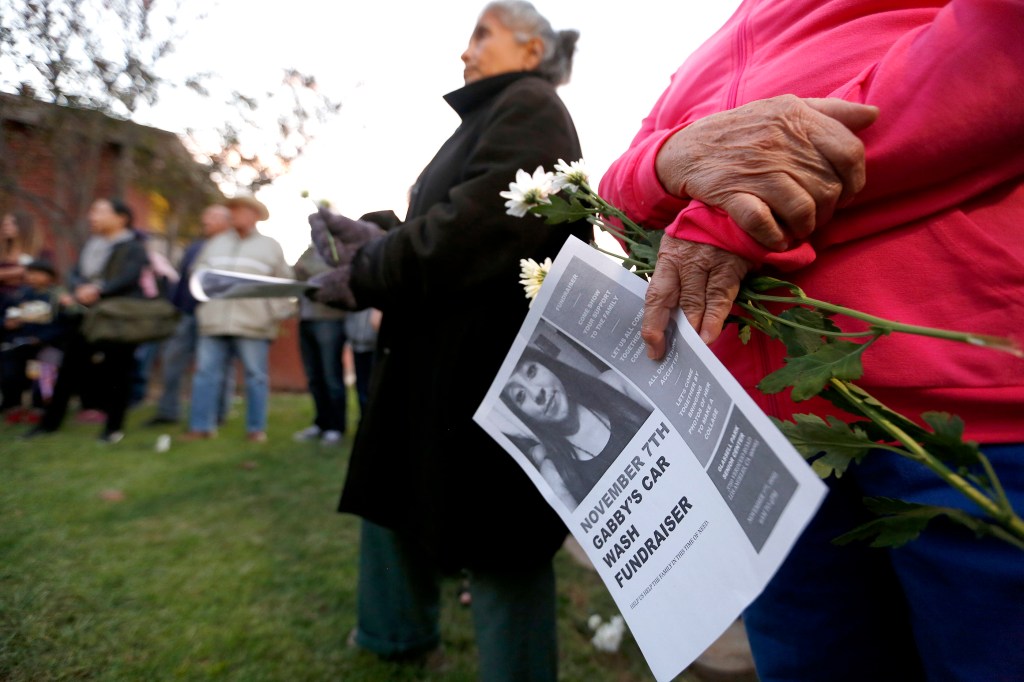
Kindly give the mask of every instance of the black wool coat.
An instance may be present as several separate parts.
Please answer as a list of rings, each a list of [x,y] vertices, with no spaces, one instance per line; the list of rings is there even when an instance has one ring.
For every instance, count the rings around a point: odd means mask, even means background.
[[[569,113],[551,84],[533,73],[511,73],[477,81],[444,97],[463,121],[414,183],[407,220],[360,250],[353,263],[351,285],[359,303],[383,310],[369,404],[357,434],[339,508],[420,540],[444,569],[521,566],[549,560],[566,536],[566,528],[515,462],[472,419],[527,313],[528,304],[519,281],[519,259],[553,257],[571,233],[588,241],[592,230],[586,222],[550,227],[532,214],[519,219],[507,214],[499,192],[508,189],[518,170],[551,169],[558,160],[574,161],[582,156],[577,134]]]

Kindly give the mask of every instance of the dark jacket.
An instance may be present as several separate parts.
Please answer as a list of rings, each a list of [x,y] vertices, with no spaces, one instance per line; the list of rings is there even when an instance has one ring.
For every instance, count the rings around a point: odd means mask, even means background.
[[[406,222],[359,250],[353,264],[351,286],[359,303],[383,310],[369,407],[361,419],[339,508],[421,539],[445,568],[514,566],[547,561],[565,538],[566,529],[516,463],[471,419],[511,345],[529,307],[519,280],[519,259],[553,257],[571,232],[587,240],[591,231],[588,224],[549,226],[534,216],[518,218],[507,215],[499,192],[507,190],[518,169],[552,168],[559,159],[578,160],[581,152],[574,124],[552,85],[535,74],[514,72],[476,82],[445,96],[463,122],[422,173],[413,188]]]
[[[117,296],[140,297],[144,296],[140,283],[142,273],[149,263],[143,240],[138,237],[119,242],[114,245],[100,275],[100,297],[105,298]],[[68,288],[73,292],[76,287],[90,281],[81,275],[78,263],[68,275]]]

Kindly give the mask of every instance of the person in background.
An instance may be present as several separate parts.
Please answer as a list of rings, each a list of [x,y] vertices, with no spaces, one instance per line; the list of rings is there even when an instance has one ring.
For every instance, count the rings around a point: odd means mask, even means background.
[[[119,199],[97,199],[91,206],[88,217],[92,235],[83,247],[75,267],[68,277],[69,293],[60,301],[63,306],[89,306],[104,298],[118,296],[143,297],[140,279],[148,260],[144,245],[131,227],[133,218],[132,210]],[[90,343],[76,330],[70,333],[52,399],[39,424],[25,435],[32,437],[54,432],[62,425],[72,394],[79,394],[87,376],[96,377],[97,399],[106,417],[99,441],[114,444],[123,438],[123,424],[129,402],[136,344],[115,342]]]
[[[367,308],[359,311],[349,312],[345,319],[347,340],[352,353],[355,378],[355,385],[360,413],[360,417],[366,411],[369,399],[370,379],[373,368],[376,341],[381,322],[381,311],[374,308]]]
[[[67,328],[67,317],[59,301],[67,292],[58,285],[56,269],[47,261],[35,260],[25,266],[23,275],[25,283],[0,303],[0,318],[3,322],[3,331],[0,340],[0,410],[8,422],[16,423],[20,421],[37,422],[49,396],[30,376],[28,370],[34,362],[38,364],[48,348],[51,356],[62,347]],[[31,399],[33,411],[26,411],[23,406],[24,394],[29,388],[33,388]]]
[[[231,211],[224,205],[213,205],[206,208],[201,215],[201,221],[203,236],[191,242],[186,248],[179,264],[180,276],[171,293],[171,300],[181,313],[181,318],[173,335],[165,341],[160,357],[161,377],[161,391],[155,415],[146,422],[147,426],[175,424],[180,420],[182,386],[195,356],[198,337],[198,326],[196,316],[197,301],[190,292],[189,283],[195,260],[207,240],[230,228]],[[234,390],[234,373],[229,366],[224,373],[224,382],[217,420],[218,424],[223,423],[229,413]]]
[[[342,355],[346,341],[345,311],[304,297],[299,303],[299,347],[307,382],[314,406],[314,419],[311,425],[295,433],[292,438],[299,442],[317,440],[324,445],[336,445],[342,441],[347,425],[347,389],[344,379]],[[330,268],[311,244],[293,266],[296,280],[305,281],[316,275],[327,272]]]
[[[765,411],[781,419],[801,411],[852,419],[824,401],[794,405],[785,394],[766,396],[754,387],[765,374],[782,366],[783,345],[758,336],[743,346],[735,328],[721,329],[744,275],[754,269],[782,273],[811,296],[904,322],[1019,338],[1024,299],[1024,2],[960,0],[764,0],[743,3],[725,26],[681,66],[624,155],[602,177],[600,193],[641,224],[666,230],[646,302],[642,333],[652,359],[663,357],[668,314],[677,307]],[[918,538],[895,550],[831,543],[834,538],[870,519],[862,500],[867,495],[976,511],[962,496],[919,463],[878,450],[829,483],[830,493],[792,552],[744,618],[761,682],[888,680],[1020,681],[1024,665],[1024,580],[1020,548],[937,519]],[[917,421],[923,412],[949,410],[963,419],[963,439],[980,443],[1015,510],[1024,510],[1024,361],[987,349],[906,335],[882,338],[864,353],[861,386],[893,410]],[[864,164],[842,152],[848,136],[818,116],[823,110],[838,114],[859,132]],[[855,121],[866,104],[877,107],[877,120],[868,127]]]
[[[267,440],[266,428],[269,392],[269,348],[278,331],[279,322],[293,314],[293,303],[286,299],[253,299],[212,299],[196,308],[199,336],[196,354],[196,370],[193,378],[189,431],[183,436],[184,440],[208,439],[216,435],[216,422],[222,399],[225,374],[231,358],[237,355],[244,368],[246,404],[246,440],[259,444]],[[224,202],[231,214],[231,228],[207,240],[196,259],[194,269],[209,268],[291,279],[293,274],[277,241],[258,232],[256,223],[269,219],[269,212],[264,204],[251,196],[242,195]]]
[[[170,299],[173,290],[180,281],[180,275],[159,246],[161,242],[152,238],[151,234],[136,227],[136,231],[146,248],[149,262],[140,282],[144,295],[148,298],[162,297]],[[130,403],[132,407],[142,403],[146,398],[151,372],[163,345],[163,340],[155,340],[139,344],[135,353],[135,366]]]
[[[34,228],[34,222],[31,215],[23,211],[12,211],[4,214],[0,220],[0,298],[11,293],[22,284],[26,265],[36,259],[46,255],[40,252],[39,236]]]
[[[472,575],[472,609],[482,680],[545,682],[558,678],[553,556],[565,539],[566,529],[521,468],[471,419],[528,311],[518,280],[519,259],[553,257],[571,233],[588,240],[592,231],[586,222],[553,226],[537,221],[524,230],[522,221],[503,212],[500,194],[521,170],[581,157],[574,125],[555,88],[569,79],[578,32],[556,32],[529,2],[508,1],[486,4],[462,56],[465,86],[445,96],[463,122],[416,180],[405,221],[385,232],[372,222],[350,219],[322,209],[310,217],[313,239],[323,259],[336,267],[320,278],[315,299],[353,309],[373,307],[383,311],[369,404],[360,422],[339,509],[363,517],[355,644],[385,657],[428,661],[439,646],[439,580],[466,567]],[[516,508],[517,525],[531,541],[515,544],[493,529],[493,509]]]

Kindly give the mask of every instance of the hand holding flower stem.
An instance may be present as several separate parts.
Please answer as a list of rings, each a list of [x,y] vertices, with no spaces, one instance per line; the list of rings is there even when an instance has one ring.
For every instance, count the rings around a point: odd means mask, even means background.
[[[831,416],[828,422],[813,415],[794,415],[794,422],[775,421],[785,435],[823,477],[842,474],[848,465],[874,450],[890,451],[923,464],[982,509],[992,522],[983,521],[958,510],[882,500],[872,502],[885,516],[851,532],[836,541],[873,538],[874,544],[898,546],[916,537],[932,517],[944,515],[980,534],[995,536],[1024,550],[1024,522],[1011,506],[989,461],[974,443],[962,441],[962,421],[946,413],[926,413],[920,416],[931,430],[891,410],[852,382],[862,375],[860,356],[878,339],[892,333],[906,333],[961,342],[1006,352],[1024,359],[1022,348],[1011,339],[900,323],[810,297],[792,283],[762,275],[743,279],[734,306],[744,314],[729,316],[740,328],[740,339],[746,344],[752,328],[784,343],[789,351],[785,366],[765,377],[757,387],[767,394],[792,388],[792,400],[801,401],[818,394],[844,411],[869,420],[847,424]],[[627,257],[598,248],[643,278],[650,279],[657,261],[661,233],[644,230],[621,211],[601,198],[590,186],[582,161],[568,164],[560,159],[552,174],[538,167],[532,175],[520,170],[509,191],[500,193],[510,214],[523,217],[528,211],[552,224],[585,220],[614,236],[627,248]],[[540,288],[546,268],[523,261],[523,280],[531,299]],[[835,314],[867,323],[867,331],[842,331],[831,319]],[[788,309],[778,313],[764,304],[788,304]],[[789,295],[768,292],[787,290]],[[860,344],[848,339],[866,339]]]

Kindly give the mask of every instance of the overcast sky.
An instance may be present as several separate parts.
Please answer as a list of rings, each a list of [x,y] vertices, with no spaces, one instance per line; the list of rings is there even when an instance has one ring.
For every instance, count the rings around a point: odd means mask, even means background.
[[[329,200],[340,211],[354,217],[368,211],[389,208],[404,216],[406,192],[421,170],[458,125],[458,118],[440,96],[463,85],[461,56],[484,1],[450,0],[440,3],[385,0],[327,3],[317,0],[291,0],[270,6],[236,0],[222,0],[214,6],[192,0],[207,17],[192,24],[169,65],[183,74],[210,70],[223,82],[244,91],[257,92],[278,80],[280,69],[291,66],[315,75],[323,91],[342,105],[342,109],[285,176],[257,195],[270,208],[271,218],[260,230],[280,240],[292,262],[308,244],[309,202],[300,197],[301,190]],[[575,28],[581,32],[571,83],[559,89],[576,122],[588,167],[596,178],[623,152],[670,77],[690,52],[725,22],[740,0],[668,2],[664,0],[539,0],[534,3],[556,29]],[[177,131],[202,125],[195,106],[172,94],[144,122]]]

